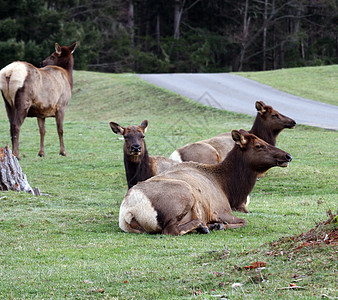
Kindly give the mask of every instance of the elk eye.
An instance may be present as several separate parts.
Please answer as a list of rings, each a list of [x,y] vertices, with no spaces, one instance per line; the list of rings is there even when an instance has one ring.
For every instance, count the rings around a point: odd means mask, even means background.
[[[277,119],[280,117],[276,114],[274,114],[273,116],[272,114],[272,118]]]
[[[256,147],[255,145],[256,149],[261,150],[259,149],[263,149],[263,146],[261,145],[256,145]]]

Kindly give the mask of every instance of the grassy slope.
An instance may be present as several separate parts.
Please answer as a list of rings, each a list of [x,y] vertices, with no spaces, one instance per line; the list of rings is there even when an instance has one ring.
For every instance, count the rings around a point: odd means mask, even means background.
[[[338,105],[338,65],[330,65],[332,66],[310,67],[298,68],[282,69],[273,71],[259,72],[237,73],[240,75],[274,87],[289,93],[329,104]]]
[[[294,159],[288,169],[274,168],[257,183],[251,196],[250,214],[235,213],[247,219],[247,228],[203,235],[193,234],[178,237],[124,234],[118,228],[119,206],[126,191],[126,185],[122,157],[122,141],[109,129],[108,121],[115,121],[122,125],[137,124],[148,118],[150,126],[146,139],[150,154],[170,155],[173,150],[181,145],[236,128],[250,129],[254,118],[204,107],[146,83],[132,75],[103,74],[77,71],[75,75],[74,93],[67,112],[64,126],[67,157],[60,157],[54,119],[48,119],[44,159],[37,157],[39,139],[36,119],[25,119],[20,138],[20,152],[23,158],[20,163],[32,186],[38,186],[44,195],[37,198],[24,193],[7,192],[0,194],[0,298],[26,299],[35,298],[110,298],[164,299],[187,298],[215,299],[210,295],[227,295],[232,299],[242,299],[245,295],[253,299],[269,299],[278,295],[285,299],[297,297],[308,298],[323,294],[335,297],[336,289],[334,273],[337,267],[335,249],[331,246],[311,251],[304,251],[292,257],[285,255],[274,257],[264,255],[270,248],[266,243],[310,229],[317,222],[324,219],[327,208],[336,209],[337,132],[301,126],[293,130],[285,130],[279,137],[278,146],[292,154]],[[2,145],[10,143],[8,122],[3,107],[0,111],[0,139]],[[260,272],[239,270],[236,266],[248,265],[257,260],[266,261],[268,266]],[[295,274],[302,276],[299,284],[307,289],[293,291],[276,289],[290,285]],[[242,287],[230,287],[234,283],[241,283]]]

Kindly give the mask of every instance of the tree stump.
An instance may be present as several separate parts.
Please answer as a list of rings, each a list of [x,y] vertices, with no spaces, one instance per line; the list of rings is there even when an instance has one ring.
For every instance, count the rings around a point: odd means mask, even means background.
[[[23,172],[17,158],[13,156],[11,151],[8,145],[5,147],[0,147],[0,187],[1,191],[11,190],[16,191],[22,191],[30,193],[34,195],[40,195],[38,188],[32,189],[29,184],[26,176]]]

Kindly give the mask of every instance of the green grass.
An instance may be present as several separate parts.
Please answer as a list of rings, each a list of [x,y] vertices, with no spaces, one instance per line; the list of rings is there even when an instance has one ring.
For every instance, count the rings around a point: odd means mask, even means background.
[[[283,91],[299,96],[334,105],[338,105],[338,65],[330,65],[332,66],[308,67],[299,68],[281,69],[272,71],[258,72],[250,72],[236,73],[239,75],[271,86]]]
[[[250,214],[234,213],[247,220],[248,227],[203,235],[191,234],[179,237],[156,235],[139,235],[122,233],[118,226],[119,206],[126,192],[126,185],[123,162],[122,143],[109,127],[109,121],[115,121],[122,125],[139,124],[145,119],[149,120],[146,142],[151,155],[158,154],[168,156],[179,146],[223,132],[241,128],[250,129],[253,117],[208,108],[153,86],[130,74],[115,75],[76,71],[73,96],[66,114],[64,128],[67,157],[60,157],[54,118],[46,120],[45,158],[38,158],[39,137],[36,119],[26,119],[22,127],[20,139],[21,166],[32,187],[38,186],[43,195],[35,197],[25,193],[7,192],[0,193],[0,299],[169,299],[216,299],[214,295],[226,295],[231,299],[272,299],[278,297],[282,299],[313,299],[325,294],[332,298],[336,296],[337,249],[331,245],[303,250],[292,255],[265,255],[272,248],[269,244],[283,236],[291,236],[309,230],[318,222],[324,220],[328,209],[337,210],[337,132],[298,125],[294,130],[285,130],[278,139],[278,146],[292,154],[293,160],[288,169],[273,168],[256,185],[251,195]],[[2,145],[10,143],[8,122],[3,105],[0,111],[0,140]],[[255,261],[267,261],[267,267],[260,271],[246,271],[241,268]],[[296,283],[306,289],[294,290],[279,290],[294,281],[295,273],[302,280]],[[231,287],[235,283],[241,283],[242,287]]]

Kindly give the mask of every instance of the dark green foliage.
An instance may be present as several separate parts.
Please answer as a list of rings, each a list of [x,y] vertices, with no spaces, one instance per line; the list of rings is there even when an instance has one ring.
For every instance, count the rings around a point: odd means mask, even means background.
[[[26,60],[36,65],[52,52],[55,43],[69,45],[75,41],[79,42],[79,51],[75,51],[75,69],[111,72],[138,72],[142,73],[161,72],[219,72],[253,70],[263,70],[338,63],[337,56],[336,1],[328,0],[317,1],[281,0],[224,1],[186,0],[171,1],[139,0],[81,0],[63,1],[23,0],[10,1],[1,0],[0,5],[0,47],[1,53],[0,68],[14,60]],[[175,3],[178,3],[179,23],[175,17]],[[174,36],[174,23],[178,29],[180,36]]]
[[[7,18],[6,19],[2,19],[0,22],[0,35],[2,40],[8,40],[16,36],[19,29],[19,27],[15,19]]]
[[[89,22],[74,20],[71,16],[70,6],[80,4],[71,2],[63,3],[50,1],[50,2],[39,0],[21,0],[17,1],[2,1],[1,6],[0,31],[0,49],[1,53],[0,62],[0,68],[15,60],[24,60],[30,62],[36,66],[53,51],[55,42],[57,42],[62,45],[69,45],[75,41],[84,42],[81,52],[75,52],[76,66],[82,69],[86,69],[89,61],[93,60],[97,56],[98,50],[96,46],[101,34],[97,29],[92,20]]]
[[[20,41],[18,42],[14,39],[9,39],[5,41],[0,41],[0,53],[1,51],[0,62],[1,66],[3,66],[13,61],[19,60],[23,60],[25,56],[25,46],[24,42]]]

